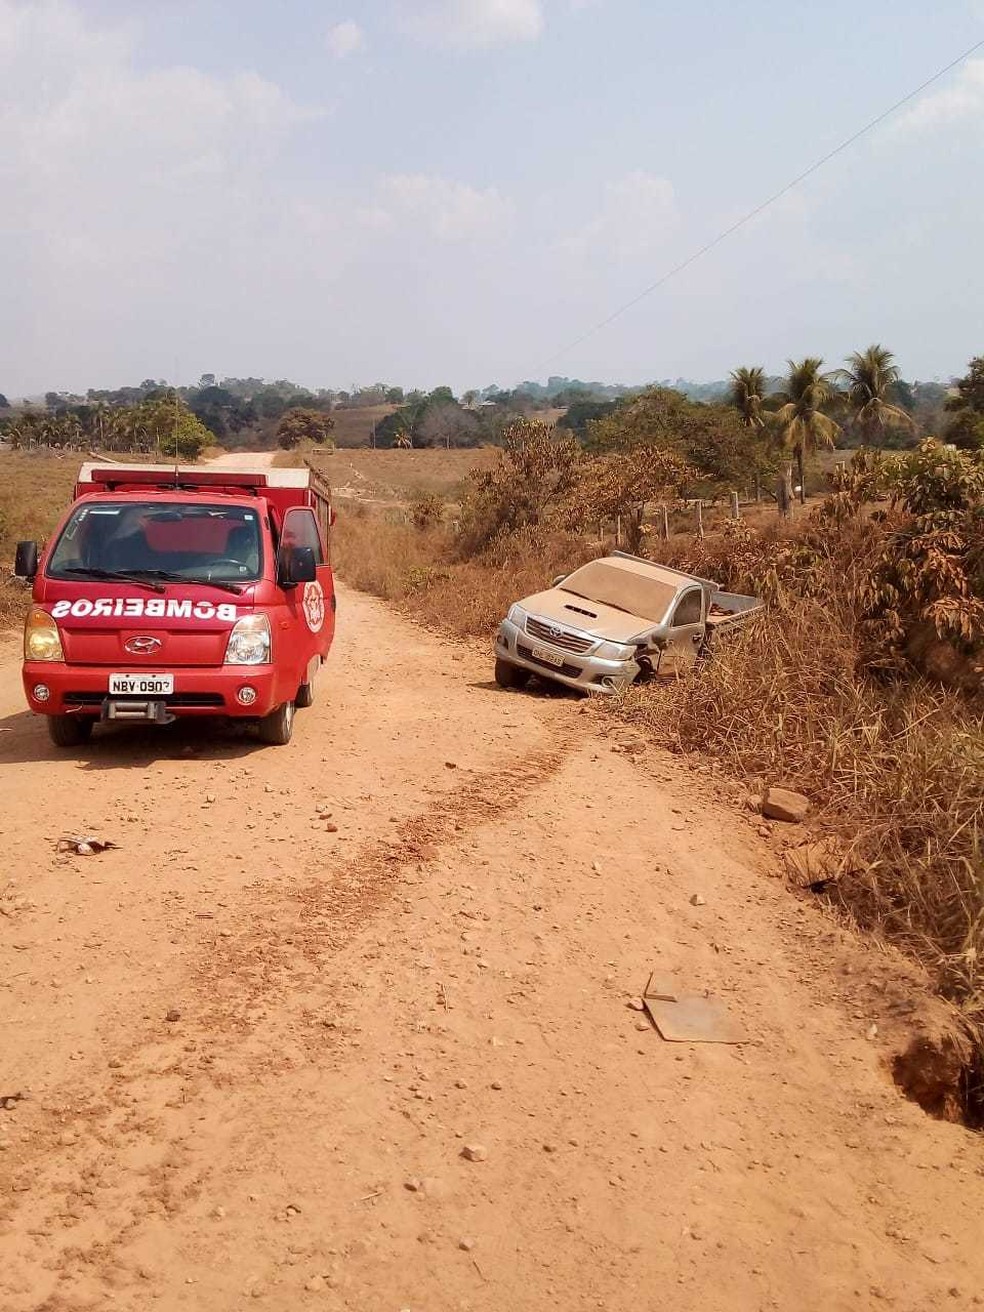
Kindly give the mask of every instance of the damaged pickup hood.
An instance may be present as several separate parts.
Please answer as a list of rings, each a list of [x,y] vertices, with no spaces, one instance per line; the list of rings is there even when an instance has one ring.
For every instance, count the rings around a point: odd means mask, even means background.
[[[517,605],[528,614],[566,628],[575,629],[601,639],[618,642],[629,643],[645,634],[654,627],[653,620],[632,614],[607,604],[586,599],[557,587],[524,598]]]

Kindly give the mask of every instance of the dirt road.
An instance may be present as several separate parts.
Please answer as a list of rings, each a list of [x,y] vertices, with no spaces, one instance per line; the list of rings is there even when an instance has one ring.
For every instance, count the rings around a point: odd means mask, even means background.
[[[230,471],[251,471],[271,467],[277,452],[273,451],[256,451],[252,452],[231,452],[213,457],[207,463],[213,467]]]
[[[107,733],[85,749],[59,754],[23,709],[13,643],[0,670],[0,770],[4,872],[0,880],[0,1095],[29,1094],[0,1110],[0,1306],[1,1312],[327,1310],[740,1309],[966,1308],[980,1303],[983,1285],[984,1143],[966,1130],[932,1121],[898,1095],[885,1066],[883,1042],[910,1004],[902,972],[783,890],[752,820],[713,773],[696,775],[659,753],[644,763],[613,747],[575,700],[502,693],[489,684],[490,659],[427,636],[376,602],[342,590],[337,647],[289,748],[261,748],[243,734],[187,728]],[[756,1042],[745,1047],[666,1045],[629,1003],[656,966],[723,997]],[[59,835],[89,830],[120,845],[98,857],[56,854]]]

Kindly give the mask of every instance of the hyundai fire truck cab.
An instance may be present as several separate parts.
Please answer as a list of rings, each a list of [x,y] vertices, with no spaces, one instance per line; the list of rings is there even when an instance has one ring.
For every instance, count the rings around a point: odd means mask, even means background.
[[[99,722],[132,721],[163,724],[188,716],[224,716],[256,722],[263,742],[285,745],[291,738],[295,708],[312,704],[316,675],[332,644],[335,601],[327,534],[334,516],[326,492],[309,469],[264,469],[256,472],[91,463],[82,465],[71,506],[42,552],[34,542],[19,543],[14,573],[33,582],[32,604],[25,624],[23,682],[30,710],[46,716],[51,738],[59,746],[81,745]]]

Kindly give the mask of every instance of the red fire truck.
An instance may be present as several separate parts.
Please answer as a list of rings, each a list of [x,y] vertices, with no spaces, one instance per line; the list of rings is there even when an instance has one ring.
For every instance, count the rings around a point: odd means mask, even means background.
[[[291,740],[295,708],[312,704],[316,674],[330,648],[334,632],[335,597],[327,543],[333,515],[327,493],[309,469],[234,470],[92,463],[81,466],[73,503],[42,552],[34,542],[19,543],[14,573],[33,582],[33,602],[25,626],[23,680],[30,709],[46,716],[52,741],[65,748],[85,742],[98,722],[135,721],[165,724],[184,716],[225,716],[254,721],[263,742],[281,745]]]

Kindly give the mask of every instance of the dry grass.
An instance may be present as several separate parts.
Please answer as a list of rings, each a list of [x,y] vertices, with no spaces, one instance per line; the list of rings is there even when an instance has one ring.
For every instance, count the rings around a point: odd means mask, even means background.
[[[387,504],[402,504],[418,496],[434,494],[451,499],[457,496],[466,477],[472,470],[491,467],[497,456],[497,448],[451,449],[371,450],[367,449],[323,451],[315,449],[304,452],[304,457],[330,481],[336,497]]]
[[[30,598],[23,585],[11,577],[15,545],[20,540],[46,538],[69,503],[81,462],[79,454],[60,456],[50,452],[0,452],[0,625],[19,623]]]
[[[453,539],[446,526],[416,529],[401,510],[372,510],[360,505],[341,506],[333,537],[333,561],[340,575],[353,586],[386,599],[429,628],[458,637],[489,637],[516,598],[548,587],[551,578],[597,553],[597,545],[556,535],[546,540],[520,534],[496,558],[480,561],[454,560]]]

